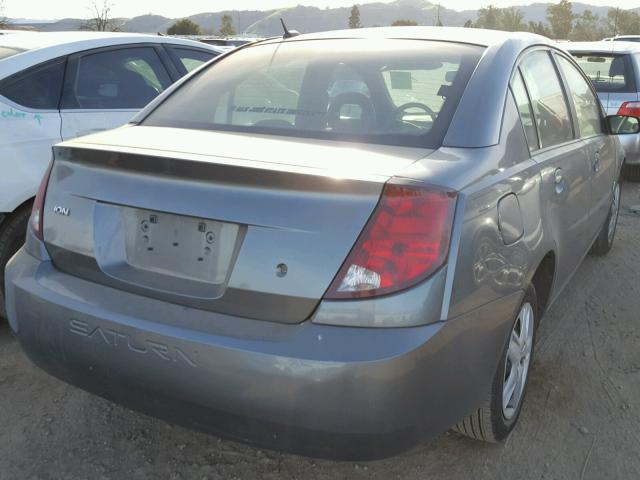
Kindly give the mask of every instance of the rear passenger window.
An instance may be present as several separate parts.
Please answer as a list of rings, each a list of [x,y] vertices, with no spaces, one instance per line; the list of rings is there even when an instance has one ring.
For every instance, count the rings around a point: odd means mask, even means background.
[[[518,71],[514,77],[511,86],[514,97],[524,129],[530,152],[531,151],[537,150],[539,147],[534,117],[531,106],[521,74]]]
[[[529,93],[541,146],[543,148],[563,143],[573,139],[572,125],[565,97],[556,71],[548,52],[540,50],[526,56],[521,63],[520,68]]]
[[[105,51],[81,56],[74,65],[74,71],[69,81],[65,83],[62,105],[63,109],[138,109],[143,107],[171,84],[170,78],[155,49],[150,47],[140,47]]]
[[[34,67],[10,77],[0,83],[0,94],[12,101],[24,107],[42,110],[57,110],[60,99],[62,87],[65,65],[65,59],[63,58]]]
[[[199,50],[184,48],[173,48],[174,52],[188,73],[217,56],[214,52],[208,52]]]
[[[560,67],[566,79],[568,88],[575,108],[580,134],[582,138],[597,135],[602,133],[601,108],[599,99],[594,95],[589,85],[582,75],[570,61],[561,56],[557,56]]]

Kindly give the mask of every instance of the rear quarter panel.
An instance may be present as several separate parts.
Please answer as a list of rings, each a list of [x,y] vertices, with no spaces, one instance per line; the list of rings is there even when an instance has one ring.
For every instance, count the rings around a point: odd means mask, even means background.
[[[454,318],[508,295],[524,291],[545,254],[553,248],[553,240],[546,233],[540,199],[541,179],[538,166],[530,157],[516,107],[510,94],[507,99],[501,134],[501,143],[496,146],[478,149],[445,149],[443,153],[465,157],[468,161],[485,166],[484,173],[460,190],[459,213],[453,235],[449,266],[451,278],[442,313],[443,318]],[[498,207],[500,200],[510,194],[516,194],[519,203],[523,233],[517,240],[507,245],[501,231]]]

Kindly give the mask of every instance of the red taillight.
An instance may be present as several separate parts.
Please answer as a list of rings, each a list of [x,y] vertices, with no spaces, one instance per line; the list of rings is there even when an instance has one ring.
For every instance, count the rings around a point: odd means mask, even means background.
[[[30,221],[30,225],[35,236],[41,240],[44,240],[43,235],[43,227],[44,205],[49,178],[53,167],[53,160],[49,165],[42,179],[33,204]]]
[[[640,102],[635,101],[623,102],[618,111],[618,115],[630,116],[635,117],[640,117]]]
[[[387,185],[384,189],[381,199],[367,225],[325,295],[329,299],[370,297],[395,292],[413,285],[429,276],[445,263],[448,253],[456,196],[453,192],[394,185]]]

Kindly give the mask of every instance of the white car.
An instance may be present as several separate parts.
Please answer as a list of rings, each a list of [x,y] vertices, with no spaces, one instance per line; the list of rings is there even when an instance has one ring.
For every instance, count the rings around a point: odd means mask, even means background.
[[[138,111],[179,78],[222,52],[220,48],[193,41],[161,36],[115,33],[76,32],[20,33],[0,36],[0,317],[4,312],[4,266],[22,244],[31,206],[40,180],[51,158],[51,147],[60,141],[123,125]]]
[[[36,32],[29,30],[23,30],[5,29],[0,29],[0,35],[5,35],[21,33],[36,33]]]
[[[640,42],[640,35],[622,35],[612,38],[612,41],[636,42]]]

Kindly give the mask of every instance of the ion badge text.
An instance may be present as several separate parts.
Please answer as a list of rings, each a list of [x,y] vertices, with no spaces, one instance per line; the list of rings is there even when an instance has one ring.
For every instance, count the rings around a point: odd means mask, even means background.
[[[70,209],[66,207],[62,207],[62,206],[57,205],[53,207],[53,212],[59,215],[68,216],[70,215]]]

